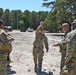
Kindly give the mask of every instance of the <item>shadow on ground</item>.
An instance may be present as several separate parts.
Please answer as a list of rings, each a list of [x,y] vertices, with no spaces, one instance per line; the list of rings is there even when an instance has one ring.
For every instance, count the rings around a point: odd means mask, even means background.
[[[11,75],[16,74],[16,72],[11,70],[9,66],[6,71],[7,71],[7,75]]]
[[[42,72],[38,74],[36,72],[36,75],[54,75],[53,72],[49,72],[49,73],[42,71]]]
[[[35,71],[36,75],[54,75],[53,72],[48,71],[50,72],[48,73],[43,71],[40,73],[38,73],[38,67],[34,68],[34,73]]]

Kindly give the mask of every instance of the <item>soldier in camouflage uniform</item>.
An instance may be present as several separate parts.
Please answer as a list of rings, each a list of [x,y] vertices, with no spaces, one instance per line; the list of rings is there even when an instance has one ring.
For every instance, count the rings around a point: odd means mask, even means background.
[[[5,25],[4,30],[7,36],[8,41],[7,44],[8,51],[7,54],[7,67],[12,67],[10,65],[11,59],[10,58],[10,54],[12,50],[12,41],[15,39],[7,32],[9,31],[7,25],[6,27]]]
[[[68,32],[66,40],[67,44],[66,55],[65,62],[65,66],[64,67],[61,75],[76,75],[76,23],[75,19],[73,23],[74,27],[74,31],[73,29],[69,34]]]
[[[34,59],[33,57],[35,66],[36,68],[38,65],[38,71],[40,74],[42,67],[42,63],[44,54],[43,47],[45,43],[46,52],[48,52],[48,43],[47,38],[44,34],[45,31],[44,28],[40,28],[41,31],[38,35],[33,44],[34,45],[33,49],[33,53]],[[38,60],[38,61],[37,62],[37,60]]]
[[[1,19],[0,22],[0,75],[6,75],[6,71],[7,63],[7,50],[6,46],[7,42],[8,41],[5,33],[3,29],[4,27],[3,23],[4,23]]]
[[[66,54],[66,39],[65,41],[66,37],[66,36],[69,31],[69,24],[67,23],[63,23],[62,26],[62,31],[66,34],[62,37],[61,42],[54,44],[54,46],[59,46],[60,47],[61,59],[60,70],[60,74],[62,71],[63,66],[64,67],[65,58]]]

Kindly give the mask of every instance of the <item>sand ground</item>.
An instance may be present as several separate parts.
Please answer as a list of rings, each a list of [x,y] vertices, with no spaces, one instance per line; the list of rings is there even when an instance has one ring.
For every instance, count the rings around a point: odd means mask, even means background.
[[[33,43],[35,38],[35,32],[27,32],[13,31],[14,32],[10,32],[10,33],[15,39],[12,43],[13,48],[11,54],[11,59],[12,61],[11,66],[12,66],[11,68],[7,68],[7,75],[37,75],[34,71],[33,54],[32,56],[33,47]],[[59,75],[60,69],[60,61],[61,55],[59,51],[59,47],[54,47],[53,44],[59,41],[57,40],[60,40],[60,36],[51,36],[51,33],[46,33],[47,39],[48,37],[49,47],[49,51],[47,54],[45,48],[44,49],[45,52],[43,62],[42,72],[41,75]]]

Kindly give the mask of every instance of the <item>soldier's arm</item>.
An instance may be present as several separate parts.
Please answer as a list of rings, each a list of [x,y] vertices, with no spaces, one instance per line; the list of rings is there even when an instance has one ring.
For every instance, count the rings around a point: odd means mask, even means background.
[[[60,46],[60,43],[56,43],[52,46]]]
[[[54,44],[53,46],[62,46],[63,44],[67,44],[62,42],[62,41],[59,42]]]
[[[49,48],[48,44],[48,40],[46,36],[44,35],[45,40],[44,40],[46,51],[47,53]]]
[[[67,47],[66,54],[65,64],[68,64],[69,60],[71,59],[74,52],[75,44],[76,40],[74,36],[70,39],[69,40],[67,43]]]
[[[40,32],[41,34],[41,28],[43,28],[43,26],[38,26],[38,28],[36,30],[36,37]]]
[[[14,37],[13,39],[12,35],[8,34],[8,40],[10,41],[14,41]]]
[[[39,29],[36,29],[36,37],[39,33]]]
[[[38,28],[36,30],[36,36],[39,34],[40,30],[40,26],[38,26]]]
[[[6,43],[10,40],[7,39],[7,35],[4,33],[2,33],[0,37],[0,41],[4,43]]]

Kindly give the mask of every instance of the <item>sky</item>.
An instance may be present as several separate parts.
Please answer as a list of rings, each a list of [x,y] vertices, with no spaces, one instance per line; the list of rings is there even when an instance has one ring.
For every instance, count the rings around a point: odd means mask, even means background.
[[[50,11],[51,9],[50,8],[42,7],[42,3],[45,1],[41,0],[0,0],[0,8],[3,8],[3,10],[8,9],[11,11],[12,10],[19,10],[20,9],[22,11],[28,10],[31,11],[38,11],[36,12],[41,11]],[[55,0],[51,0],[49,1],[53,1]]]

